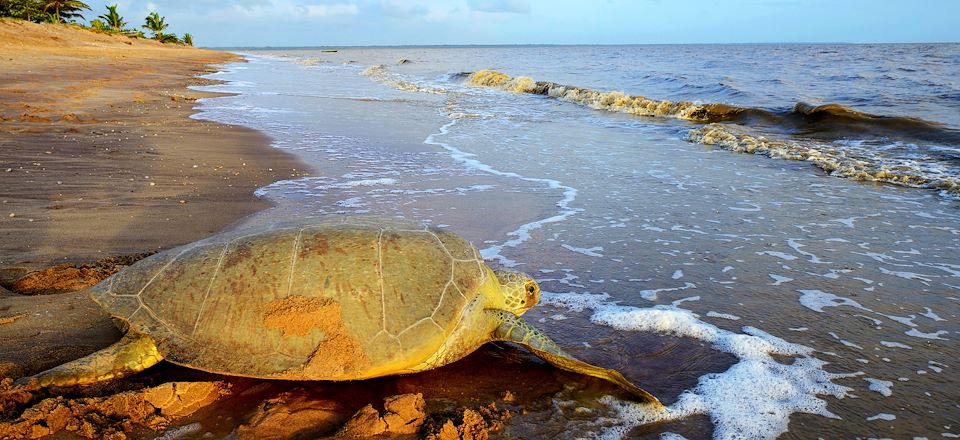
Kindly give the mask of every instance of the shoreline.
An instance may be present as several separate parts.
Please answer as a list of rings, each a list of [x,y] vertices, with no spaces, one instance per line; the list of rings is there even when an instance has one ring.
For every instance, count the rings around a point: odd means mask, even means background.
[[[75,29],[0,21],[0,59],[12,61],[10,71],[0,71],[0,161],[0,249],[0,430],[0,436],[31,437],[60,433],[89,438],[138,438],[191,429],[201,423],[213,433],[253,439],[266,435],[338,435],[347,437],[377,435],[378,417],[368,421],[371,402],[415,402],[402,411],[417,419],[412,428],[386,432],[396,438],[415,438],[415,431],[444,439],[498,431],[510,417],[543,406],[543,398],[561,391],[560,376],[577,383],[586,379],[537,363],[528,352],[486,346],[457,363],[429,373],[352,382],[260,381],[205,373],[164,364],[130,378],[75,389],[9,394],[11,381],[95,352],[117,341],[121,335],[108,316],[82,292],[87,272],[103,277],[129,263],[124,256],[168,248],[210,235],[272,205],[254,195],[253,190],[278,180],[304,175],[307,166],[294,156],[272,147],[270,137],[253,129],[190,118],[196,99],[223,95],[187,89],[211,81],[197,77],[212,65],[237,59],[234,55],[183,48],[168,48],[149,41],[131,42],[144,52],[137,57],[123,46],[128,42]],[[28,41],[29,61],[9,43],[20,35],[32,36],[36,32],[62,33],[60,39],[81,33],[109,49],[85,47],[68,56],[65,49]],[[28,274],[42,287],[65,282],[58,294],[26,295],[11,286]],[[104,65],[102,52],[118,47],[126,52],[108,54],[121,65]],[[32,70],[44,73],[44,82],[27,82]],[[176,392],[176,404],[155,398]],[[176,54],[161,60],[150,58],[159,54]]]
[[[253,194],[255,189],[276,181],[307,174],[308,166],[292,155],[273,148],[269,137],[253,129],[194,119],[196,100],[220,95],[187,88],[212,82],[198,75],[216,71],[213,66],[240,59],[236,55],[93,33],[88,31],[8,20],[0,23],[0,56],[6,64],[0,75],[0,143],[5,151],[0,161],[0,222],[0,284],[9,288],[10,281],[36,269],[62,263],[90,262],[106,257],[155,251],[194,241],[217,232],[271,205]]]
[[[827,432],[861,435],[880,429],[899,434],[920,433],[949,424],[951,386],[942,386],[952,364],[948,338],[955,330],[945,298],[958,284],[948,258],[957,252],[957,218],[943,200],[896,187],[855,184],[808,171],[803,163],[735,155],[692,146],[671,127],[589,117],[556,103],[469,94],[393,100],[388,75],[374,81],[355,74],[360,66],[311,70],[310,61],[336,63],[336,55],[305,54],[306,65],[281,60],[227,65],[228,74],[207,77],[238,82],[199,90],[239,92],[201,106],[204,119],[244,124],[274,138],[274,147],[291,151],[316,168],[319,178],[279,181],[258,192],[277,206],[243,218],[246,225],[332,213],[403,214],[456,230],[486,247],[482,254],[536,274],[544,292],[542,305],[525,316],[573,355],[621,372],[664,400],[672,414],[654,423],[607,384],[549,367],[524,350],[491,343],[458,362],[424,373],[348,382],[294,382],[246,379],[200,372],[165,362],[130,378],[81,388],[44,390],[19,401],[9,400],[9,380],[83,355],[115,341],[120,334],[82,292],[36,297],[0,292],[0,350],[0,434],[54,431],[81,424],[85,438],[165,437],[348,437],[349,426],[385,426],[379,411],[418,415],[420,438],[446,431],[446,438],[466,438],[475,428],[513,438],[596,436],[654,438],[668,432],[691,439],[738,435],[757,437]],[[178,134],[193,139],[189,125],[172,120],[144,125],[146,138],[159,144],[179,143]],[[398,51],[355,56],[361,65],[379,65],[411,55]],[[115,180],[167,190],[151,171],[150,177],[122,175]],[[190,101],[166,91],[155,105],[160,113]],[[193,415],[154,398],[176,392],[178,402],[197,402]],[[414,60],[417,71],[457,71],[442,61]],[[731,409],[728,390],[737,387],[752,405]],[[560,52],[509,61],[547,66]],[[562,219],[533,230],[527,216]],[[139,419],[127,401],[144,408],[159,419]],[[207,163],[196,169],[231,180]],[[126,162],[159,158],[155,151]],[[410,404],[394,412],[388,401]],[[144,213],[164,207],[143,203]],[[347,100],[330,90],[349,90]],[[470,53],[470,59],[498,56]]]
[[[0,351],[0,379],[34,373],[96,351],[116,341],[120,334],[110,320],[81,290],[146,254],[211,236],[272,204],[254,194],[255,189],[283,179],[307,174],[309,167],[292,155],[272,147],[270,137],[250,128],[194,119],[196,99],[223,95],[197,91],[188,87],[214,82],[199,75],[217,71],[215,66],[241,59],[236,55],[91,32],[69,27],[0,19],[0,152]],[[14,284],[29,274],[48,289],[18,291]]]
[[[525,399],[526,387],[505,385],[533,415],[511,419],[505,436],[549,437],[559,432],[591,434],[597,431],[652,438],[650,430],[661,429],[691,438],[730,435],[773,437],[782,433],[831,432],[864,435],[879,426],[862,421],[886,420],[892,433],[928,432],[949,413],[949,399],[925,399],[953,392],[937,374],[952,366],[948,342],[937,342],[954,331],[943,297],[958,285],[952,271],[942,269],[956,251],[956,219],[947,200],[901,187],[856,183],[810,171],[809,164],[722,152],[689,144],[672,125],[655,124],[537,99],[525,99],[496,91],[458,94],[404,94],[410,83],[434,92],[446,84],[438,72],[455,72],[475,59],[500,59],[522,72],[525,66],[550,66],[563,52],[512,57],[502,51],[465,52],[449,57],[416,56],[400,50],[338,55],[309,52],[264,52],[285,59],[252,63],[226,78],[256,83],[262,93],[227,99],[223,121],[238,121],[236,108],[273,109],[253,124],[276,137],[278,145],[295,145],[327,173],[316,182],[285,182],[269,187],[281,205],[269,214],[308,215],[321,211],[410,214],[451,228],[486,246],[512,237],[507,230],[491,230],[498,220],[521,223],[521,195],[560,198],[556,188],[535,192],[513,179],[525,176],[556,180],[578,192],[571,206],[578,214],[532,232],[523,245],[502,252],[539,277],[546,302],[526,315],[567,350],[636,379],[684,417],[651,427],[628,405],[591,394],[549,396],[543,400],[583,407],[584,412],[548,413]],[[757,407],[776,408],[777,417],[751,407],[731,411],[724,390],[739,386]],[[474,173],[451,160],[458,156],[431,148],[430,135],[470,157],[485,173]],[[366,66],[388,66],[393,60],[413,58],[415,64],[367,78],[355,74]],[[797,384],[790,398],[770,391],[764,384]],[[545,76],[563,78],[565,64],[545,68]],[[588,70],[597,53],[570,60]],[[489,174],[499,169],[513,177],[503,182]],[[428,402],[447,397],[441,392],[423,393]],[[327,136],[339,136],[345,141],[327,148]],[[466,383],[496,380],[476,373]],[[788,402],[807,401],[810,415]],[[553,213],[559,208],[552,203],[534,212]],[[761,348],[749,355],[731,347]],[[720,335],[746,344],[718,342]],[[703,403],[689,418],[692,401]],[[901,401],[916,402],[911,409],[898,406]],[[858,400],[840,399],[855,391]],[[352,59],[359,65],[335,67]],[[472,367],[461,363],[445,371]]]

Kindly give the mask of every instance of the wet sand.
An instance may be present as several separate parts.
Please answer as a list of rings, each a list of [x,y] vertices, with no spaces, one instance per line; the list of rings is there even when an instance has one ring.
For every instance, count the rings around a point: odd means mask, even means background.
[[[63,27],[8,21],[0,23],[0,147],[0,210],[3,220],[0,236],[0,265],[5,271],[4,283],[25,271],[61,262],[93,261],[107,256],[152,251],[204,237],[267,205],[252,195],[254,189],[270,182],[302,173],[305,167],[290,156],[268,147],[270,139],[249,129],[188,119],[197,99],[215,95],[187,90],[188,86],[209,82],[195,76],[213,69],[212,65],[237,59],[229,54],[105,35]]]
[[[215,69],[211,65],[234,60],[233,55],[108,36],[57,26],[0,20],[0,214],[0,378],[26,376],[101,349],[119,339],[120,333],[82,290],[147,254],[209,236],[268,206],[252,192],[274,181],[305,174],[305,166],[290,156],[269,147],[270,138],[249,129],[189,119],[196,100],[215,95],[188,90],[187,86],[205,83],[195,75]],[[489,345],[458,363],[424,374],[348,383],[262,381],[208,374],[163,363],[131,378],[91,386],[26,393],[10,392],[11,379],[0,382],[0,438],[35,438],[51,435],[69,438],[152,438],[165,431],[178,438],[235,435],[239,438],[288,438],[293,436],[483,438],[498,431],[511,438],[535,434],[537,421],[551,418],[557,411],[549,397],[557,394],[596,395],[619,392],[603,382],[558,371],[524,351],[503,345]],[[650,373],[635,371],[634,378]]]
[[[230,54],[99,34],[67,27],[0,19],[0,269],[0,378],[31,374],[105,347],[120,336],[110,321],[80,290],[146,254],[206,237],[269,205],[253,195],[254,189],[280,179],[303,175],[307,168],[295,158],[270,147],[270,138],[250,129],[190,119],[196,100],[217,95],[189,90],[188,86],[209,83],[196,75],[214,70],[216,64],[237,60]],[[92,389],[57,391],[28,400],[4,400],[0,437],[34,437],[62,429],[90,437],[107,434],[118,423],[120,433],[136,425],[135,409],[151,411],[141,399],[150,392],[139,392],[140,405],[121,395],[108,420],[103,419],[106,403],[77,403],[70,399],[111,396],[117,392],[146,386],[135,380]],[[28,418],[22,411],[47,396],[55,400],[41,404]],[[64,411],[71,412],[84,423],[67,424]],[[168,424],[144,419],[147,428],[163,428]],[[14,423],[23,416],[31,427]],[[162,387],[168,380],[156,379],[153,384]]]
[[[210,65],[235,60],[234,55],[94,33],[60,26],[4,21],[0,25],[0,147],[0,285],[19,294],[70,292],[95,283],[137,256],[203,238],[266,206],[251,193],[256,187],[303,172],[304,166],[292,157],[269,147],[269,138],[249,129],[191,120],[195,100],[214,95],[191,91],[186,87],[206,81],[195,76],[214,68]],[[0,365],[17,364],[16,371],[31,371],[66,357],[51,355],[61,350],[73,354],[105,343],[98,337],[51,346],[12,337],[22,327],[37,330],[47,326],[97,329],[92,333],[116,333],[103,316],[98,327],[89,321],[98,311],[83,299],[74,305],[67,297],[26,297],[0,293],[2,317],[26,303],[31,318],[43,308],[47,320],[20,319],[4,326],[0,350]],[[32,288],[30,272],[59,264],[67,264]],[[42,346],[50,359],[42,362],[26,354],[24,348]],[[53,318],[63,304],[78,312]],[[130,256],[119,260],[95,261],[114,256]]]

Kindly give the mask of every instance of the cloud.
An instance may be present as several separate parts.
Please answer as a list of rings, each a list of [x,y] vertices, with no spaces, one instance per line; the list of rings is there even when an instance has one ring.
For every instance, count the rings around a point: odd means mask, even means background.
[[[379,15],[396,18],[404,18],[421,17],[427,15],[430,11],[428,8],[420,4],[412,4],[408,1],[400,0],[380,0],[380,1],[372,3],[369,9],[372,15]]]
[[[177,11],[188,10],[203,13],[216,10],[222,10],[230,8],[252,9],[258,7],[268,7],[272,4],[272,0],[233,0],[229,1],[217,0],[165,0],[162,2],[148,2],[146,7],[148,10],[167,11]]]
[[[530,13],[530,6],[528,0],[467,0],[468,7],[473,10],[482,12],[499,13],[516,13],[525,14]]]
[[[359,9],[356,4],[340,3],[334,3],[332,4],[314,4],[304,5],[307,15],[313,17],[330,17],[349,16],[358,15]]]

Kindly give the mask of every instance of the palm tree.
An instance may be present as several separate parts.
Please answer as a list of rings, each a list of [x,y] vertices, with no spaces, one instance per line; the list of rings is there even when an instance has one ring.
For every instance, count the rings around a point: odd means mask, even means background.
[[[145,23],[142,27],[153,32],[154,34],[153,39],[160,41],[162,41],[164,36],[163,32],[169,25],[165,21],[165,17],[161,17],[157,12],[152,12],[145,18]]]
[[[192,36],[190,33],[186,33],[183,35],[182,42],[185,44],[189,46],[193,46]]]
[[[119,15],[117,11],[117,5],[115,4],[111,6],[106,6],[108,13],[98,16],[115,32],[120,32],[123,27],[127,25],[122,16]]]
[[[45,0],[43,10],[45,12],[51,12],[55,22],[60,23],[64,21],[62,19],[83,18],[82,14],[78,12],[85,9],[90,10],[91,8],[83,2],[74,0]]]
[[[180,44],[181,40],[174,34],[161,34],[161,38],[158,40],[165,44],[167,43],[171,43]]]
[[[106,23],[99,19],[94,19],[90,21],[90,27],[97,31],[108,32],[112,30]]]
[[[0,0],[0,16],[6,17],[10,17],[32,21],[42,21],[47,14],[42,11],[43,4],[38,0]]]

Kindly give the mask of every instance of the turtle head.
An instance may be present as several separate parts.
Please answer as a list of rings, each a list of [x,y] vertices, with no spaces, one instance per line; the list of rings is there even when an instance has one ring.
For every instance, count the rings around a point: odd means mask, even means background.
[[[526,312],[530,308],[538,304],[540,297],[540,289],[538,284],[533,278],[526,274],[521,272],[503,269],[498,269],[493,271],[497,278],[500,284],[503,297],[507,310],[519,316]]]

